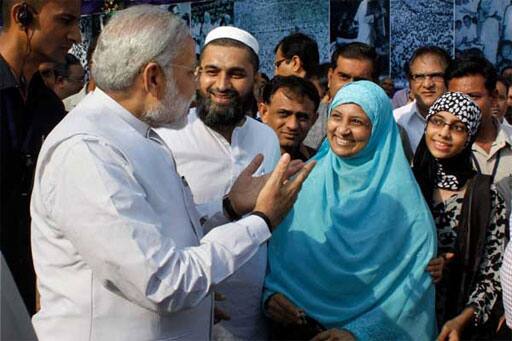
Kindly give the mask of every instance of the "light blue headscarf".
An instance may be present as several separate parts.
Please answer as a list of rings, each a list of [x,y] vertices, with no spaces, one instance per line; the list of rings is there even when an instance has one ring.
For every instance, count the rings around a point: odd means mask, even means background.
[[[435,226],[430,213],[405,157],[389,99],[380,87],[370,81],[359,81],[344,86],[333,99],[330,110],[344,103],[358,104],[364,111],[372,123],[371,136],[367,145],[357,154],[351,157],[342,158],[333,153],[326,139],[315,157],[317,164],[302,187],[294,207],[274,233],[269,244],[269,271],[265,281],[264,300],[274,293],[282,293],[305,312],[328,328],[346,328],[361,340],[431,340],[435,338],[434,288],[430,275],[426,270],[427,264],[436,253]]]

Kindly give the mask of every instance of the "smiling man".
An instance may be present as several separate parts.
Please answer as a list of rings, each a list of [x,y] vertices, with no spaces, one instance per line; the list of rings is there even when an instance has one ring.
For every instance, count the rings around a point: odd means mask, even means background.
[[[162,128],[157,131],[173,152],[179,173],[185,177],[193,194],[195,204],[202,216],[212,217],[219,210],[216,204],[228,193],[236,178],[258,153],[263,154],[264,160],[256,174],[267,173],[273,169],[280,156],[279,144],[276,136],[272,129],[248,116],[256,73],[259,66],[258,52],[259,48],[257,40],[246,31],[233,27],[220,27],[211,31],[207,36],[200,57],[198,73],[197,109],[190,112],[187,125],[183,129],[177,130]],[[215,305],[231,317],[231,320],[222,321],[214,326],[213,335],[215,339],[237,339],[250,340],[266,338],[266,325],[261,310],[261,295],[266,266],[266,244],[262,244],[258,252],[241,269],[215,289],[227,299]]]
[[[30,314],[35,313],[35,276],[32,263],[30,244],[30,219],[29,202],[35,165],[42,142],[52,129],[65,115],[64,106],[56,95],[46,87],[38,71],[39,65],[45,62],[58,63],[64,62],[66,54],[72,44],[80,40],[78,22],[80,15],[80,0],[23,1],[3,0],[2,9],[4,27],[0,37],[0,170],[1,177],[0,184],[0,247]]]
[[[315,121],[317,117],[317,109],[320,99],[315,87],[311,82],[299,77],[294,76],[284,77],[276,76],[266,85],[263,91],[263,103],[260,104],[260,112],[262,121],[273,129],[276,133],[279,139],[280,147],[282,153],[289,153],[293,159],[299,159],[305,161],[311,157],[315,151],[302,143],[312,125]]]
[[[413,152],[415,151],[423,135],[426,124],[425,118],[429,109],[438,97],[442,95],[446,90],[446,86],[444,82],[444,73],[450,61],[450,57],[446,51],[441,48],[434,46],[424,46],[415,50],[408,64],[407,73],[412,95],[415,101],[394,110],[393,114],[398,124],[405,129]]]

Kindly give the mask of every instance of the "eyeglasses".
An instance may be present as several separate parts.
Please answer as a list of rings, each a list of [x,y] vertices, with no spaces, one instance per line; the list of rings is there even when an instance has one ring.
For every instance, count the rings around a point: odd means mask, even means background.
[[[438,129],[441,129],[448,125],[450,131],[454,133],[461,134],[466,134],[468,131],[468,127],[467,129],[466,125],[459,121],[452,123],[448,123],[441,118],[439,117],[434,116],[429,120],[429,124]]]
[[[416,82],[421,83],[422,83],[427,79],[429,79],[436,83],[440,82],[444,82],[444,73],[430,73],[426,74],[411,74],[411,79]]]
[[[200,67],[196,65],[192,66],[180,64],[170,63],[168,65],[175,67],[181,68],[187,70],[189,75],[193,77],[194,81],[197,82],[199,78],[200,72],[201,72]]]
[[[279,60],[274,62],[275,68],[279,68],[279,67],[283,62],[288,60],[287,58],[283,58]]]

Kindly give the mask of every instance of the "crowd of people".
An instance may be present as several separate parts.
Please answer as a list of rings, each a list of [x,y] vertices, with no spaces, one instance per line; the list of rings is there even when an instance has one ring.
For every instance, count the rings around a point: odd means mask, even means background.
[[[409,87],[395,91],[391,77],[381,77],[376,50],[366,43],[354,42],[336,47],[329,64],[319,64],[318,44],[300,31],[285,37],[275,46],[275,75],[271,78],[259,72],[259,41],[247,31],[231,26],[219,26],[207,32],[199,54],[186,22],[157,6],[139,5],[115,12],[88,53],[85,67],[67,51],[79,40],[80,0],[7,0],[2,3],[4,28],[0,36],[1,202],[2,340],[479,340],[512,340],[512,247],[508,245],[512,192],[512,66],[499,71],[480,53],[473,51],[455,58],[438,46],[419,46],[405,64]]]

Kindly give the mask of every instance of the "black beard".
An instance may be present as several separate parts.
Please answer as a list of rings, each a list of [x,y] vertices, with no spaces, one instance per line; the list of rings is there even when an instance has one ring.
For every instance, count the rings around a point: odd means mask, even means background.
[[[223,91],[231,97],[229,104],[223,105],[215,104],[210,98],[209,93],[217,90],[209,90],[206,96],[201,93],[201,91],[197,91],[197,107],[196,111],[198,116],[203,122],[207,126],[215,130],[216,128],[233,127],[237,125],[245,116],[247,112],[247,105],[250,101],[250,97],[252,93],[242,98],[237,91],[231,90]]]

